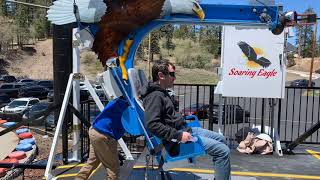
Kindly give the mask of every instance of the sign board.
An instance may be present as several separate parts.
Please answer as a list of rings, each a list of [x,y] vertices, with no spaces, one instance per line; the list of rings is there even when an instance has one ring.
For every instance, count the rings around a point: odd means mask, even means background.
[[[232,97],[245,97],[268,98],[284,98],[285,80],[285,71],[284,48],[284,34],[279,35],[277,36],[272,34],[270,30],[262,28],[252,28],[228,26],[223,28],[222,53],[222,80],[219,84],[219,90],[223,96]]]

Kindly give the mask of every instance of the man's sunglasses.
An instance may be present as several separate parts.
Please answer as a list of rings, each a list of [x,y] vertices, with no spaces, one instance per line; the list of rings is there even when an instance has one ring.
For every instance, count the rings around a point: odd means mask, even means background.
[[[176,77],[175,74],[175,72],[169,72],[169,75],[172,77]]]

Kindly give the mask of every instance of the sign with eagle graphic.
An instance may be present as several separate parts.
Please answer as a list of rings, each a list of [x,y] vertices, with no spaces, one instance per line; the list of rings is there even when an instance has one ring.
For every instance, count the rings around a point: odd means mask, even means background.
[[[268,98],[284,98],[285,78],[284,42],[284,34],[276,35],[272,34],[268,29],[260,28],[254,28],[227,26],[229,27],[224,27],[223,33],[222,52],[222,82],[218,83],[220,84],[223,96],[234,97],[245,97]]]

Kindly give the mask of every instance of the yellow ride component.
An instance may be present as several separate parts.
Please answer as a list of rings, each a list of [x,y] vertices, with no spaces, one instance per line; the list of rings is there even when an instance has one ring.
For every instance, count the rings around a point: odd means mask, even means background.
[[[125,65],[125,63],[127,59],[129,52],[131,45],[132,47],[133,41],[132,39],[127,39],[129,40],[126,40],[123,51],[123,53],[119,58],[120,66],[122,73],[122,79],[127,81],[128,79],[128,75]]]

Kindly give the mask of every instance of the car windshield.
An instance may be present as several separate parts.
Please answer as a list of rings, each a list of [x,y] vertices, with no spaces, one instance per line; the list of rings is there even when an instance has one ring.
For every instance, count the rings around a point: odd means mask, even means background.
[[[46,109],[49,105],[50,104],[43,103],[39,103],[37,104],[33,106],[32,105],[31,111],[38,111]]]
[[[12,108],[20,106],[26,106],[28,102],[28,101],[15,100],[13,101],[12,102],[7,105]]]

